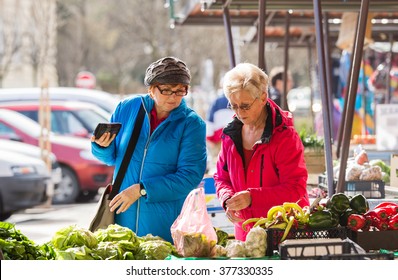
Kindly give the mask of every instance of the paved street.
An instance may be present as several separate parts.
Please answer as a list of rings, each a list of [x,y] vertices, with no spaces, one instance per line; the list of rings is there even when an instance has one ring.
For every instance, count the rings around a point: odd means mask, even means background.
[[[16,228],[29,238],[38,244],[41,244],[50,241],[55,232],[64,227],[75,224],[84,228],[88,228],[90,220],[93,217],[96,206],[96,202],[90,203],[75,204],[63,205],[54,205],[29,209],[28,210],[13,214],[7,221],[16,224]]]

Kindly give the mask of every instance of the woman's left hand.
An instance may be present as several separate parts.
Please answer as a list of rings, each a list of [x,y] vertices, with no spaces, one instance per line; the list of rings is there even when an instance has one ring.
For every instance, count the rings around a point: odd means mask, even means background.
[[[227,200],[225,205],[228,209],[238,211],[242,209],[246,208],[251,205],[251,195],[249,191],[242,191],[234,194],[231,198]]]
[[[140,185],[138,184],[134,184],[121,192],[114,197],[109,204],[110,208],[110,211],[114,212],[117,208],[116,214],[118,214],[124,212],[136,201],[140,198]]]

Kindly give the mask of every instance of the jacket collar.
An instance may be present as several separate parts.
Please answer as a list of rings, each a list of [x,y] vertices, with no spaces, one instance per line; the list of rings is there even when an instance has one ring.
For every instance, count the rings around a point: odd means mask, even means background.
[[[273,101],[269,99],[264,109],[267,110],[268,116],[266,121],[266,125],[260,140],[261,143],[269,143],[273,134],[274,130],[279,129],[283,129],[287,126],[292,125],[292,116],[290,112],[284,111],[277,105]],[[233,120],[223,129],[223,133],[231,138],[237,146],[242,146],[242,139],[241,134],[243,123],[235,116]]]

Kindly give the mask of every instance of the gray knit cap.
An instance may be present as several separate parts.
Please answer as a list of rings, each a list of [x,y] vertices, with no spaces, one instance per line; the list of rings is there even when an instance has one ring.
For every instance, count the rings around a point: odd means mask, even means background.
[[[190,72],[185,63],[179,59],[174,57],[164,57],[154,62],[147,68],[144,83],[147,87],[153,84],[178,84],[189,85],[191,77]]]

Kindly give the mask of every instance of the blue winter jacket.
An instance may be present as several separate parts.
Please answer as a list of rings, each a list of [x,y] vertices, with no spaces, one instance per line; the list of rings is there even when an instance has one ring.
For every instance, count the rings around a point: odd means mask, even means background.
[[[139,108],[142,101],[146,112],[141,132],[134,152],[121,186],[121,191],[138,182],[143,182],[148,196],[139,198],[127,211],[115,215],[115,221],[118,225],[129,227],[139,236],[150,234],[159,236],[172,243],[170,227],[180,213],[185,199],[191,190],[197,187],[203,178],[206,167],[207,158],[206,153],[206,129],[205,122],[193,110],[187,107],[184,98],[179,107],[173,110],[167,118],[150,135],[150,122],[149,115],[155,103],[148,95],[143,96],[136,96],[122,100],[117,107],[111,117],[110,121],[123,123],[120,132],[110,146],[104,148],[92,142],[92,154],[106,164],[115,166],[114,180],[119,169],[128,144]]]

